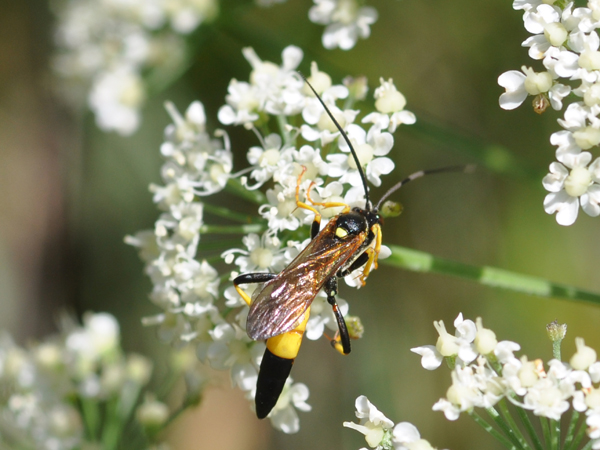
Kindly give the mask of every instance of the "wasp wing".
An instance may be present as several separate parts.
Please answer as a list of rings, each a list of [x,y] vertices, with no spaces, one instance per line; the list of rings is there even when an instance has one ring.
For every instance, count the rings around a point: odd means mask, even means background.
[[[334,232],[336,225],[335,220],[331,220],[320,234],[311,241],[308,245],[278,276],[264,284],[253,298],[247,320],[247,332],[250,338],[256,340],[263,340],[282,334],[295,328],[302,320],[306,311],[325,282],[342,267],[347,260],[360,248],[366,237],[367,233],[361,233],[346,240],[336,238]]]

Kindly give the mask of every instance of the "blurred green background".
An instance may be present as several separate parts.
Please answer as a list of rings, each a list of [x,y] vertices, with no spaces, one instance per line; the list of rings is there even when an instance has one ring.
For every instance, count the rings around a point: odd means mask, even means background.
[[[521,17],[508,0],[466,1],[372,0],[380,15],[369,39],[360,41],[352,51],[324,50],[320,41],[323,28],[308,21],[309,0],[292,1],[266,9],[231,1],[222,6],[232,20],[202,29],[193,63],[183,77],[149,100],[143,112],[143,126],[129,139],[98,131],[90,114],[74,116],[51,91],[52,75],[47,65],[52,51],[53,17],[45,1],[1,1],[0,17],[0,325],[23,343],[53,331],[58,311],[109,311],[120,319],[125,350],[153,355],[159,367],[167,350],[140,322],[141,317],[158,312],[146,298],[151,288],[135,250],[123,244],[123,236],[152,226],[158,215],[146,186],[159,180],[161,132],[170,121],[162,105],[169,98],[183,111],[196,98],[205,104],[210,125],[217,126],[216,111],[223,103],[229,79],[247,80],[250,69],[240,50],[251,45],[262,59],[280,63],[281,49],[293,43],[306,52],[301,68],[306,74],[313,59],[339,83],[345,75],[366,75],[373,89],[379,77],[392,78],[420,122],[430,121],[484,143],[507,146],[521,165],[532,169],[533,177],[502,176],[480,167],[474,175],[446,175],[417,181],[396,196],[406,206],[403,215],[384,224],[384,241],[473,265],[490,265],[600,292],[598,221],[582,213],[573,227],[561,227],[542,208],[545,193],[540,182],[555,154],[548,137],[559,128],[555,119],[561,116],[550,109],[541,117],[531,111],[529,98],[519,110],[509,112],[499,109],[497,75],[532,63],[520,43],[527,37]],[[557,299],[544,299],[492,289],[449,277],[404,271],[380,265],[363,290],[341,287],[341,297],[351,302],[351,313],[361,317],[366,329],[364,339],[354,344],[352,355],[342,358],[323,341],[306,341],[294,367],[293,378],[310,386],[312,413],[300,413],[301,431],[291,437],[272,430],[267,422],[258,422],[239,391],[232,391],[227,380],[209,392],[201,409],[182,418],[174,427],[170,439],[174,448],[297,449],[311,448],[356,449],[366,444],[360,434],[342,427],[342,422],[354,420],[354,398],[363,393],[394,422],[409,421],[417,426],[423,437],[439,448],[495,448],[496,443],[466,416],[453,423],[430,409],[451,384],[447,369],[427,373],[409,348],[436,342],[432,321],[442,319],[450,330],[459,311],[473,320],[480,315],[500,340],[518,341],[529,358],[552,359],[544,326],[556,318],[570,327],[563,348],[565,360],[574,352],[574,336],[584,337],[588,345],[600,349],[600,307]],[[415,170],[475,162],[478,156],[433,140],[405,125],[395,133],[395,171],[373,195],[377,199],[386,187]],[[244,166],[246,149],[255,143],[255,137],[240,127],[229,130],[236,155],[236,170]]]

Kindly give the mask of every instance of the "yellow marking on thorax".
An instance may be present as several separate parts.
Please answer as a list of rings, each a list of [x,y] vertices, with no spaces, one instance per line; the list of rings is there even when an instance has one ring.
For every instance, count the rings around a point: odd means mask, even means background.
[[[348,234],[348,233],[344,228],[340,227],[337,227],[335,231],[335,235],[340,238],[345,238]]]

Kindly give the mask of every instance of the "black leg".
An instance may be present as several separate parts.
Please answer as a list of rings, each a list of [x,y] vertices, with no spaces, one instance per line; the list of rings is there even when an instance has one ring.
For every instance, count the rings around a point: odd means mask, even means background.
[[[261,283],[269,281],[277,276],[279,274],[269,273],[262,273],[251,273],[240,275],[233,280],[234,285],[248,284],[257,283]]]
[[[349,267],[343,270],[338,271],[337,277],[344,277],[348,275],[354,271],[355,270],[365,265],[369,259],[369,255],[365,252],[363,252]]]
[[[321,216],[316,216],[314,221],[312,222],[311,229],[311,240],[313,240],[318,234],[320,230],[320,217]]]
[[[351,347],[349,335],[345,321],[338,307],[335,297],[337,294],[337,281],[336,277],[332,277],[325,283],[325,291],[327,295],[327,301],[332,307],[338,326],[342,347],[344,355],[349,354],[351,350]],[[332,340],[332,345],[335,347],[336,340]]]

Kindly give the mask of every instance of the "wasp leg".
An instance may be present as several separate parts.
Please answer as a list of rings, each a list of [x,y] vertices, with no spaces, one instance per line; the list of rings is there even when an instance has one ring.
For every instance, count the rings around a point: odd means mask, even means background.
[[[322,217],[318,210],[314,207],[304,202],[300,201],[300,186],[302,177],[307,170],[305,166],[302,166],[302,171],[298,177],[296,189],[296,195],[295,195],[297,207],[308,210],[314,213],[315,217],[311,227],[311,239],[314,239],[318,234],[320,230],[321,217]],[[309,187],[306,193],[306,198],[311,204],[316,206],[318,205],[325,208],[338,207],[344,207],[342,213],[347,213],[351,210],[350,206],[344,203],[332,202],[314,202],[310,196],[310,192],[315,183],[313,181],[309,186]]]
[[[344,318],[337,304],[335,296],[337,293],[337,280],[335,277],[331,277],[325,284],[325,291],[327,295],[327,302],[331,305],[338,325],[339,333],[339,338],[331,340],[332,346],[341,353],[345,355],[349,354],[351,350],[350,338]]]
[[[251,303],[251,299],[246,292],[241,289],[238,285],[246,284],[261,283],[269,281],[277,276],[277,274],[271,273],[247,273],[249,274],[244,274],[237,277],[233,280],[234,287],[238,293],[246,303],[247,303],[249,307]]]
[[[337,276],[342,278],[348,275],[357,269],[358,269],[365,265],[369,259],[369,254],[365,251],[347,268],[338,272]]]
[[[375,248],[368,248],[365,252],[370,256],[365,266],[365,268],[361,277],[361,282],[364,286],[365,280],[368,276],[372,266],[375,270],[378,266],[377,261],[380,251],[382,243],[382,236],[381,227],[379,224],[375,224],[370,230],[375,234],[376,243],[375,244]]]
[[[295,359],[299,351],[303,336],[310,313],[310,307],[306,312],[303,320],[295,329],[277,336],[269,338],[266,343],[266,348],[262,359],[258,376],[255,400],[255,406],[257,417],[261,419],[265,418],[271,411],[276,404],[280,396],[290,372]]]

